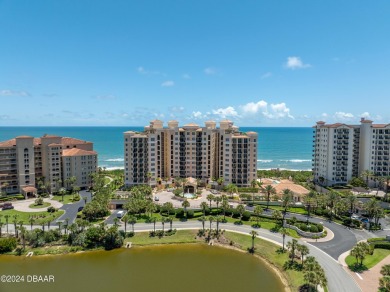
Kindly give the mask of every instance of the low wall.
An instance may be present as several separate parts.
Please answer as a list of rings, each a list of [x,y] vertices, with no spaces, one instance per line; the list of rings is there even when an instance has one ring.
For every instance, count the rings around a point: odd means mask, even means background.
[[[297,231],[298,234],[304,237],[311,238],[313,238],[317,236],[320,237],[322,237],[324,233],[324,231],[315,233],[310,232],[306,232],[301,230],[297,227],[293,225],[290,225],[286,223],[285,222],[284,227],[290,228]]]

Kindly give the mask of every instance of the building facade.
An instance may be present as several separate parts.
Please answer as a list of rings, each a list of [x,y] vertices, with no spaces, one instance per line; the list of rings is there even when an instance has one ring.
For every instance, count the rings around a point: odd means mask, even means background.
[[[377,177],[385,177],[390,175],[390,157],[389,153],[390,141],[390,124],[375,124],[370,120],[362,118],[359,125],[349,125],[340,123],[332,124],[327,124],[321,121],[314,126],[313,143],[313,169],[314,181],[327,186],[340,184],[341,185],[347,184],[353,177],[359,177],[363,172],[368,171]]]
[[[8,193],[37,193],[38,180],[43,180],[49,187],[50,191],[55,191],[64,186],[67,179],[71,177],[76,177],[76,185],[82,188],[88,188],[91,184],[91,179],[90,174],[97,171],[97,154],[93,149],[93,143],[72,138],[49,135],[44,135],[43,137],[37,138],[26,136],[20,136],[4,142],[0,142],[0,186],[2,191]]]
[[[127,186],[150,183],[152,185],[156,185],[158,179],[165,179],[178,177],[199,179],[206,183],[213,179],[224,178],[224,184],[233,183],[239,186],[248,186],[252,180],[256,178],[257,152],[257,133],[253,132],[242,133],[230,120],[221,121],[218,129],[215,121],[206,121],[204,127],[191,123],[179,127],[178,121],[169,121],[167,127],[163,127],[163,121],[155,120],[140,133],[129,131],[124,133],[125,173],[125,182]]]

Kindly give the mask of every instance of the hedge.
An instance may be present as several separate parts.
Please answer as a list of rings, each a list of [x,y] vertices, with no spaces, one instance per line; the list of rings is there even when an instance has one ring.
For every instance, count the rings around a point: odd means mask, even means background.
[[[371,247],[372,245],[374,249],[379,248],[383,249],[387,249],[390,250],[390,242],[373,242],[375,243],[371,243]]]
[[[380,237],[378,238],[371,238],[367,239],[367,242],[370,242],[368,243],[373,242],[382,241],[386,241],[386,238],[384,237]]]
[[[15,249],[17,245],[17,241],[16,238],[0,238],[0,254],[3,253],[9,252]]]

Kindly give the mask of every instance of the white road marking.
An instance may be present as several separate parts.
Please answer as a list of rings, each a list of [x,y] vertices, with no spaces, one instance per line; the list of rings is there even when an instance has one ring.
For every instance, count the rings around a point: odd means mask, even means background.
[[[361,274],[355,273],[362,281],[364,279],[359,275]]]

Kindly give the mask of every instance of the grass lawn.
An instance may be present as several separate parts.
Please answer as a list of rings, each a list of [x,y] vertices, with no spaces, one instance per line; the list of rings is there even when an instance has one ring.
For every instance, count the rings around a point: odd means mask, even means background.
[[[29,208],[38,209],[42,208],[46,208],[50,206],[51,204],[47,202],[43,202],[43,204],[42,205],[38,205],[34,203],[29,205]]]
[[[354,271],[359,270],[361,271],[369,269],[373,267],[382,260],[389,255],[390,255],[390,250],[384,249],[374,249],[374,251],[373,255],[367,255],[365,259],[363,261],[363,266],[359,267],[359,266],[355,267],[356,262],[356,258],[350,255],[348,255],[345,261],[349,268]]]
[[[62,197],[61,195],[57,195],[53,196],[53,198],[51,199],[61,202],[63,204],[73,203],[73,195],[67,194],[68,195],[64,195],[64,201],[62,201]]]
[[[48,211],[38,212],[24,212],[13,210],[5,210],[0,212],[0,215],[3,215],[3,218],[1,218],[2,222],[5,222],[4,215],[10,215],[9,221],[9,225],[14,220],[13,215],[18,215],[17,221],[23,221],[23,224],[30,224],[29,220],[30,216],[33,216],[39,220],[39,218],[48,218],[51,216],[52,220],[54,220],[63,214],[64,213],[63,209],[53,213],[46,212]],[[34,223],[37,224],[38,222]]]
[[[296,207],[293,207],[289,208],[287,212],[290,213],[295,213],[305,215],[307,215],[307,211],[303,208]],[[269,206],[269,209],[275,210],[284,211],[284,208],[280,206]]]
[[[284,273],[289,283],[290,287],[292,291],[298,291],[298,287],[304,284],[303,273],[293,270],[283,270],[284,263],[288,260],[288,256],[287,252],[283,253],[279,253],[278,251],[280,247],[270,242],[257,238],[255,240],[255,253],[259,255],[275,266]],[[228,239],[239,245],[241,249],[246,250],[251,247],[251,238],[248,233],[248,236],[231,232],[225,232],[224,236]]]
[[[169,236],[165,236],[161,238],[155,237],[149,237],[149,232],[138,232],[132,237],[125,239],[125,243],[128,242],[132,242],[133,245],[139,245],[137,246],[156,244],[161,244],[184,243],[188,243],[203,242],[196,239],[197,230],[177,230],[176,234]],[[157,229],[161,230],[161,228],[155,228]],[[129,229],[131,231],[131,225]]]

